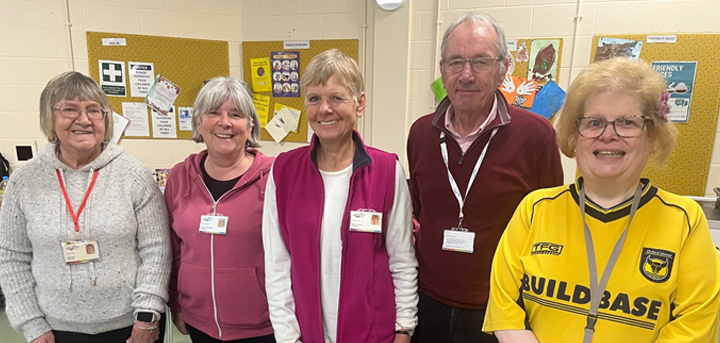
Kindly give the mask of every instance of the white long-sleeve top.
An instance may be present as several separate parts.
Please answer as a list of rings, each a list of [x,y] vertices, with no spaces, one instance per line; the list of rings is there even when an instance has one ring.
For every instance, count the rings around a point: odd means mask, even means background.
[[[417,323],[417,266],[412,239],[412,216],[410,195],[405,178],[405,174],[401,164],[397,161],[395,189],[393,205],[389,213],[385,242],[389,260],[389,265],[394,285],[396,304],[396,327],[413,331]],[[263,220],[263,241],[265,254],[266,280],[270,317],[275,333],[275,338],[278,343],[293,343],[300,342],[301,333],[295,313],[295,302],[292,290],[290,255],[283,240],[278,221],[274,178],[271,171],[266,190]],[[326,343],[336,342],[338,306],[342,258],[341,222],[349,194],[349,186],[352,170],[352,166],[336,172],[320,171],[323,180],[325,199],[321,227],[321,291],[324,337]]]

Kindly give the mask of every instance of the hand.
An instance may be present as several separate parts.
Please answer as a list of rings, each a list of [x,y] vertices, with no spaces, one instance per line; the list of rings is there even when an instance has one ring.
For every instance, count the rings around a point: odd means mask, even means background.
[[[182,313],[177,313],[173,312],[172,315],[172,320],[177,329],[180,333],[184,335],[188,335],[189,333],[187,329],[183,318]]]
[[[393,343],[410,343],[411,339],[410,335],[402,334],[396,334]]]
[[[518,86],[517,93],[519,95],[523,95],[528,96],[535,92],[536,86],[536,84],[531,81],[523,81],[519,87]]]
[[[506,74],[503,82],[502,85],[501,91],[511,94],[515,91],[515,86],[511,77],[510,74]]]
[[[133,327],[131,337],[125,341],[127,343],[152,343],[156,341],[159,337],[160,332],[161,328],[158,327],[158,321],[154,321],[150,323],[136,322]],[[147,329],[153,326],[157,327],[151,330]]]
[[[55,343],[54,335],[51,331],[44,334],[32,341],[30,342],[33,343]]]

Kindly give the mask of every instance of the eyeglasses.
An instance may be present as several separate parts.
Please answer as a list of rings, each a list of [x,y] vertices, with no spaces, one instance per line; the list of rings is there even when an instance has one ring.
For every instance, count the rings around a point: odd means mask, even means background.
[[[576,123],[578,132],[582,137],[591,138],[601,137],[609,124],[611,123],[617,135],[623,138],[631,138],[639,135],[645,127],[647,121],[652,121],[651,117],[643,116],[630,116],[619,118],[613,121],[609,121],[599,118],[588,117],[576,119]]]
[[[472,70],[477,73],[488,71],[492,69],[501,59],[500,57],[477,57],[472,59],[466,59],[458,58],[449,60],[445,62],[445,71],[451,74],[458,73],[462,71],[466,63],[470,63]]]
[[[84,110],[87,116],[90,120],[103,120],[108,115],[108,111],[102,108],[98,107],[90,107],[85,109],[81,109],[73,106],[62,106],[53,108],[53,110],[57,110],[60,114],[62,116],[69,119],[75,119],[79,117]]]

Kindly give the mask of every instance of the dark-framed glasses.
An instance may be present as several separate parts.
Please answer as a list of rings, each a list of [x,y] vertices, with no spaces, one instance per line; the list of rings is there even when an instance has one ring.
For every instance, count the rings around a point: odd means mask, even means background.
[[[75,119],[79,117],[84,110],[87,116],[90,120],[102,120],[106,118],[108,111],[100,107],[95,106],[89,107],[84,109],[73,106],[67,105],[62,106],[53,108],[55,110],[62,116],[69,119]]]
[[[478,73],[488,71],[492,69],[501,59],[500,57],[477,57],[472,59],[468,59],[456,58],[445,61],[445,71],[451,74],[458,73],[463,70],[466,63],[470,63],[471,67],[473,71]]]
[[[608,125],[611,123],[617,135],[623,138],[628,138],[638,136],[644,129],[647,121],[653,121],[649,116],[628,116],[626,117],[622,117],[612,121],[607,121],[601,118],[588,117],[576,119],[576,123],[578,132],[582,137],[591,138],[596,138],[601,136],[605,131]]]

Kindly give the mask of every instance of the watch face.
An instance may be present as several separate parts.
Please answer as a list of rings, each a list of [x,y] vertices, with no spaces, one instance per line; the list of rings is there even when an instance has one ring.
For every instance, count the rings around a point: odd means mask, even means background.
[[[154,314],[151,312],[138,312],[136,319],[139,321],[144,322],[152,322],[154,317]]]

